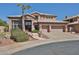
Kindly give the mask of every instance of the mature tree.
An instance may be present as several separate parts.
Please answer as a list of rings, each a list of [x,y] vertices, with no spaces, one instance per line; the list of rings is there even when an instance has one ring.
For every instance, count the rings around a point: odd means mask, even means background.
[[[27,10],[31,8],[31,6],[26,4],[17,4],[17,6],[19,6],[21,8],[22,12],[22,20],[23,24],[24,22],[23,19],[24,21],[24,16],[25,10]],[[23,25],[22,27],[24,27]],[[24,31],[24,30],[23,29],[23,31]]]
[[[20,7],[22,11],[22,15],[24,15],[26,9],[27,10],[31,8],[31,6],[26,4],[20,4],[22,3],[16,5]]]

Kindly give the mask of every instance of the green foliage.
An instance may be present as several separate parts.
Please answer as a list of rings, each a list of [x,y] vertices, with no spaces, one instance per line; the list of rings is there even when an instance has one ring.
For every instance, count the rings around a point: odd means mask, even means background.
[[[5,26],[5,29],[3,30],[8,31],[9,26],[8,25],[6,22],[1,19],[0,20],[0,26]]]
[[[17,28],[18,29],[13,29],[11,33],[11,38],[15,40],[13,41],[19,42],[23,42],[28,40],[29,39],[28,34]]]
[[[0,39],[4,39],[6,34],[4,33],[0,33]]]
[[[26,10],[27,10],[31,8],[31,6],[29,5],[19,3],[19,4],[16,5],[19,6],[21,9],[23,14],[25,11]]]
[[[0,26],[3,26],[8,27],[8,24],[6,22],[1,19],[0,20]]]
[[[18,6],[22,6],[22,4],[20,3],[18,4],[16,5]]]
[[[10,31],[9,30],[9,27],[5,27],[4,30],[6,32]]]
[[[24,9],[25,10],[26,9],[30,9],[32,7],[29,5],[23,4],[20,3],[16,5]]]
[[[35,29],[31,32],[34,33],[38,33],[40,31]]]
[[[5,26],[6,25],[4,21],[0,19],[0,26]]]

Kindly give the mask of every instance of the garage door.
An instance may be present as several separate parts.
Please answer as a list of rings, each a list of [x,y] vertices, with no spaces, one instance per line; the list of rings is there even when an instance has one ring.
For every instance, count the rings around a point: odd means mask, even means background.
[[[42,31],[47,32],[48,26],[49,25],[42,25]]]
[[[56,32],[63,32],[63,27],[61,26],[51,26],[51,31]]]
[[[51,32],[63,32],[63,26],[51,26]],[[42,31],[47,32],[47,31],[49,27],[48,25],[42,25]]]

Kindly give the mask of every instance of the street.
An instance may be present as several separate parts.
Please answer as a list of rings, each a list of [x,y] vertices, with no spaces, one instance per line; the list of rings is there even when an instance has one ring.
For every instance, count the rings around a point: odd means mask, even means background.
[[[73,41],[69,41],[56,43],[52,43],[39,46],[27,49],[14,53],[13,55],[79,55],[79,41],[77,40]]]

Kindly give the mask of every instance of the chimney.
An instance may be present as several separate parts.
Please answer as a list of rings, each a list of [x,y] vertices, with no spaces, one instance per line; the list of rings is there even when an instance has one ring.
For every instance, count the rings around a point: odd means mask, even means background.
[[[65,16],[65,19],[67,19],[67,16]]]

